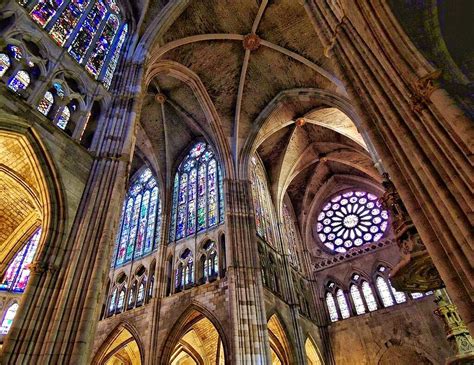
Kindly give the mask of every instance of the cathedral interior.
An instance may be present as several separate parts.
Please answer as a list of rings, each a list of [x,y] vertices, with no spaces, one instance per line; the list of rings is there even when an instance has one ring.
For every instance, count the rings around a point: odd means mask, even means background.
[[[474,1],[467,0],[0,0],[0,364],[189,365],[375,365],[474,364],[474,284],[473,221],[474,49],[473,34]]]

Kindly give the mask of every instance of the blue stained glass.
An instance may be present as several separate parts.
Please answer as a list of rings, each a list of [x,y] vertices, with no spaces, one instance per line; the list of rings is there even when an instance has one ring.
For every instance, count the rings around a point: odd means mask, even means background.
[[[180,239],[184,237],[185,226],[186,216],[186,205],[182,205],[178,208],[177,221],[176,239]]]
[[[10,59],[9,58],[6,54],[2,53],[0,53],[0,77],[2,77],[11,65]]]
[[[33,9],[30,14],[34,21],[35,21],[44,28],[50,20],[56,13],[58,9],[59,9],[63,2],[62,0],[40,0],[37,4]]]
[[[122,264],[125,260],[125,253],[127,244],[129,240],[130,228],[130,223],[132,214],[133,204],[133,198],[129,198],[125,212],[122,225],[122,230],[121,234],[120,245],[118,248],[116,263],[118,265]]]
[[[161,239],[162,219],[162,207],[161,202],[162,201],[158,200],[157,209],[157,218],[156,222],[155,239],[154,248],[155,248],[161,243]]]
[[[63,46],[76,26],[79,19],[81,15],[87,6],[90,0],[71,0],[71,1],[61,14],[50,31],[51,37],[55,40],[58,45]]]
[[[7,48],[8,52],[12,58],[13,58],[18,61],[22,59],[23,58],[23,54],[22,50],[18,46],[12,45],[8,45]]]
[[[206,166],[202,164],[199,168],[198,177],[198,196],[197,219],[197,230],[200,231],[206,228],[207,219],[206,218]]]
[[[56,91],[56,94],[61,98],[63,98],[65,94],[64,91],[64,90],[61,84],[57,82],[55,82],[54,81],[53,86]]]
[[[150,192],[146,191],[143,197],[140,210],[139,223],[136,241],[135,244],[135,248],[134,257],[136,258],[141,256],[143,252],[145,236],[146,234],[146,229],[148,212],[150,196]]]
[[[130,236],[129,240],[127,244],[125,260],[128,261],[132,258],[135,245],[135,239],[137,234],[140,209],[142,197],[141,193],[140,195],[139,193],[135,199],[132,216],[131,226],[130,231]]]
[[[170,236],[170,240],[171,242],[175,240],[176,234],[175,236],[176,230],[176,217],[175,215],[177,211],[178,201],[179,180],[180,181],[178,174],[176,174],[175,177],[173,192],[172,214],[171,221]]]
[[[25,71],[21,70],[16,73],[16,74],[10,81],[9,80],[8,87],[15,92],[18,93],[22,90],[25,90],[29,85],[31,80],[29,74]]]
[[[188,207],[187,230],[188,235],[195,233],[196,229],[196,183],[197,173],[196,169],[192,169],[189,176],[188,189]]]
[[[223,176],[222,172],[220,168],[218,168],[219,191],[219,217],[220,223],[223,223],[224,221],[224,212],[225,214],[224,205]]]
[[[158,188],[156,187],[152,189],[149,207],[149,214],[147,224],[146,240],[144,250],[145,254],[146,253],[150,252],[154,246],[153,242],[156,217],[157,206],[158,200]],[[156,227],[159,229],[161,227]]]
[[[77,62],[82,63],[84,57],[86,53],[90,46],[94,36],[98,29],[100,24],[105,16],[107,10],[105,6],[102,1],[96,1],[91,9],[88,14],[75,38],[70,46],[68,50],[71,55]]]
[[[119,40],[115,49],[113,55],[108,64],[103,80],[104,85],[108,89],[110,86],[115,70],[117,66],[123,44],[125,41],[128,31],[128,25],[126,24],[123,28],[119,38]]]
[[[209,227],[213,226],[217,224],[218,211],[217,200],[217,167],[216,162],[213,158],[209,163],[208,168],[208,213]]]
[[[108,18],[106,22],[105,26],[98,40],[95,45],[94,49],[86,65],[86,70],[97,78],[102,68],[113,41],[118,29],[119,23],[118,17],[112,14]]]

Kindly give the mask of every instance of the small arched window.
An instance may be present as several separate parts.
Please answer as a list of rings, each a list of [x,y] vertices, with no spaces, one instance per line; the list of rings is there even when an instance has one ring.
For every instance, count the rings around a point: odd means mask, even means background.
[[[14,318],[19,307],[18,303],[14,303],[10,305],[10,306],[7,310],[1,324],[0,330],[0,334],[2,335],[6,335],[9,331],[13,322]]]
[[[120,292],[118,299],[117,306],[117,312],[119,312],[119,313],[123,310],[125,298],[126,290],[124,287]]]
[[[156,180],[149,168],[145,168],[138,177],[133,180],[128,191],[124,201],[120,226],[116,241],[115,260],[115,267],[128,262],[133,258],[137,259],[148,254],[157,247],[161,239],[161,223],[162,219],[161,206],[159,191]]]
[[[137,299],[137,305],[139,305],[143,303],[145,294],[146,278],[145,276],[140,283],[138,290]]]
[[[336,297],[341,314],[342,318],[345,319],[350,317],[350,313],[345,296],[344,291],[340,288],[336,290]]]
[[[18,93],[22,90],[25,90],[29,85],[31,81],[30,75],[26,71],[22,70],[21,70],[16,73],[14,77],[11,78],[8,84],[8,87],[15,92]]]
[[[223,222],[223,197],[222,174],[214,153],[211,147],[207,144],[203,142],[198,142],[193,147],[181,163],[175,176],[174,187],[172,215],[170,234],[170,241],[178,240],[216,226]]]
[[[40,101],[37,108],[43,115],[47,116],[52,107],[54,103],[54,98],[53,94],[49,91],[46,91],[46,92],[43,97]]]
[[[110,298],[109,305],[109,310],[108,308],[109,314],[113,314],[114,311],[116,307],[117,291],[118,291],[117,288],[114,288],[112,292],[112,294]]]
[[[357,285],[353,284],[352,284],[350,288],[351,297],[355,307],[356,313],[358,315],[365,314],[366,312],[365,306],[363,301],[361,295],[360,291]]]
[[[58,113],[58,117],[56,123],[56,124],[59,128],[64,130],[66,127],[70,119],[71,115],[71,114],[70,110],[68,106],[64,106]]]
[[[384,306],[384,307],[388,307],[394,305],[394,302],[390,292],[389,286],[387,284],[384,278],[380,276],[377,276],[376,281],[377,290],[378,290],[381,299]]]
[[[256,155],[251,158],[250,169],[250,178],[252,186],[252,194],[255,213],[255,223],[256,221],[257,234],[269,244],[274,245],[276,241],[275,236],[276,227],[274,209],[270,194],[268,187],[265,169],[259,158]]]
[[[361,284],[363,294],[368,307],[369,311],[374,311],[378,309],[377,303],[372,291],[372,289],[367,281],[362,281],[362,286]]]
[[[11,57],[15,60],[18,61],[22,59],[23,57],[23,52],[21,48],[15,45],[13,45],[9,44],[7,47],[7,51],[10,56]]]
[[[0,77],[2,77],[10,67],[11,65],[10,58],[4,53],[0,53]]]
[[[4,290],[23,293],[26,288],[30,273],[30,266],[36,253],[41,235],[41,228],[38,228],[29,239],[26,244],[16,255],[8,267],[0,283],[0,290]]]
[[[129,309],[134,307],[135,304],[137,292],[137,282],[136,280],[133,284],[129,293],[128,306]]]
[[[339,317],[335,301],[332,293],[328,292],[326,294],[326,303],[330,318],[331,321],[334,322],[339,320]]]

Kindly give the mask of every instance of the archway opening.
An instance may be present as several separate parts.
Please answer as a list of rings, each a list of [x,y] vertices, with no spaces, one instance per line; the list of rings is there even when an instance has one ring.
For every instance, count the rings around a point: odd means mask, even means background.
[[[308,337],[305,342],[305,351],[307,363],[309,365],[322,365],[321,357],[318,349],[312,340]]]
[[[125,328],[121,328],[116,334],[113,339],[104,351],[104,354],[97,364],[104,365],[142,365],[140,349],[137,342],[132,334]]]
[[[225,365],[225,356],[223,343],[218,331],[211,321],[201,313],[195,311],[188,319],[186,323],[183,327],[182,334],[172,352],[169,362],[170,365],[201,365],[208,364]]]
[[[290,357],[290,346],[284,329],[282,324],[275,314],[270,317],[267,324],[268,328],[270,345],[272,360],[272,365],[287,365],[291,364]]]

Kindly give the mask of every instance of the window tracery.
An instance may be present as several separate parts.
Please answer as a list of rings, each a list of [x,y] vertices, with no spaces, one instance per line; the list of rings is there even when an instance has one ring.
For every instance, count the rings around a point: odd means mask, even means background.
[[[49,35],[59,46],[67,48],[68,52],[78,63],[82,64],[93,77],[100,80],[108,90],[109,89],[121,50],[127,36],[128,28],[123,19],[120,9],[114,1],[90,0],[72,0],[68,2],[61,0],[36,0],[30,13],[31,18],[40,26],[48,31]],[[20,6],[26,6],[32,1],[18,0]]]
[[[29,73],[23,70],[19,70],[10,80],[8,84],[8,87],[13,91],[17,93],[21,91],[26,89],[29,85],[31,81],[31,79]]]
[[[356,284],[352,284],[350,288],[350,291],[352,299],[356,312],[357,315],[365,314],[366,312],[365,306],[359,289],[357,285]]]
[[[124,201],[118,235],[116,241],[115,258],[114,263],[115,267],[122,265],[134,259],[140,258],[148,254],[159,245],[161,237],[161,225],[162,219],[161,202],[159,196],[159,191],[156,180],[149,168],[145,168],[137,178],[131,183]]]
[[[204,252],[201,258],[201,263],[202,277],[204,281],[210,278],[216,277],[218,273],[218,258],[216,249],[214,241],[209,241],[203,246]]]
[[[332,293],[328,292],[326,294],[326,303],[331,321],[334,322],[339,320],[339,316],[334,298]]]
[[[257,234],[268,243],[274,247],[276,241],[275,236],[275,217],[273,205],[268,187],[265,170],[263,165],[258,156],[254,156],[251,158],[250,169],[250,177],[252,188],[252,195],[255,213],[255,219],[257,231]]]
[[[192,252],[187,248],[180,257],[179,263],[176,272],[176,279],[175,286],[177,290],[181,290],[194,283],[194,263],[193,256]]]
[[[181,163],[175,176],[173,199],[172,219],[170,233],[170,241],[175,241],[214,227],[223,222],[223,190],[221,172],[213,151],[209,145],[203,142],[198,142],[193,147]]]
[[[41,235],[41,228],[38,228],[32,235],[24,246],[15,256],[4,275],[0,283],[0,290],[23,293],[26,288],[30,274],[30,266],[36,253]]]
[[[330,199],[323,207],[318,216],[317,223],[317,231],[320,241],[329,249],[336,252],[345,252],[351,248],[361,246],[368,243],[380,241],[387,229],[388,223],[388,212],[382,209],[377,197],[373,194],[362,191],[349,191],[342,194],[337,195]]]

